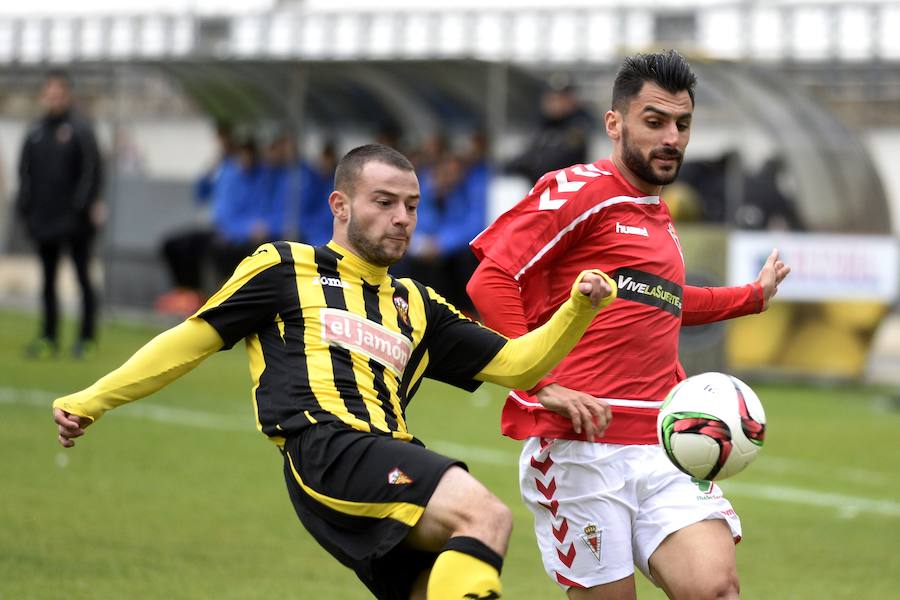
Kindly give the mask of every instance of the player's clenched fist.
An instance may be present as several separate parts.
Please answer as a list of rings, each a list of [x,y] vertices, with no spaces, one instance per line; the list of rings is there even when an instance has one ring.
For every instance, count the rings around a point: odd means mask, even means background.
[[[593,308],[598,309],[606,308],[616,297],[617,293],[617,286],[614,280],[601,271],[596,270],[582,272],[576,282],[576,289],[582,294],[589,297]]]
[[[84,428],[92,423],[91,419],[68,413],[59,408],[54,408],[53,411],[54,420],[58,427],[58,440],[61,445],[65,447],[70,447],[74,446],[74,438],[81,437],[84,433]]]

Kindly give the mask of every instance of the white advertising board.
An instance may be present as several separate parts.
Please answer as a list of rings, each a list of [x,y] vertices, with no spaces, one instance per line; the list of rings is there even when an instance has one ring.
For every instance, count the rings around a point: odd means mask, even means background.
[[[778,248],[782,259],[792,268],[791,274],[779,287],[778,298],[782,300],[813,301],[840,300],[876,300],[890,303],[897,299],[900,285],[900,243],[896,238],[888,236],[789,233],[785,232],[735,232],[730,235],[728,245],[728,285],[741,285],[755,280],[763,264],[773,248]]]

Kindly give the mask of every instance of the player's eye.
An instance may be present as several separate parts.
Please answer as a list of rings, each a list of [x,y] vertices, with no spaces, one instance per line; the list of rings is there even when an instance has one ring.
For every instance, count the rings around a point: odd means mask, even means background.
[[[690,123],[688,122],[679,122],[677,125],[678,130],[681,131],[685,131],[689,129],[690,127]]]

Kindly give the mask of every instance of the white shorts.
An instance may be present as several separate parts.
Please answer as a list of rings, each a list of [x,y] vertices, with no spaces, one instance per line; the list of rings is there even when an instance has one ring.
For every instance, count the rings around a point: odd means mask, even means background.
[[[572,587],[591,587],[619,580],[633,574],[635,565],[651,580],[648,563],[650,556],[668,535],[692,524],[709,519],[725,519],[737,543],[741,536],[740,520],[719,487],[713,483],[695,483],[671,464],[658,445],[621,445],[530,437],[525,443],[520,459],[520,487],[523,499],[535,515],[535,533],[547,574],[565,589]]]

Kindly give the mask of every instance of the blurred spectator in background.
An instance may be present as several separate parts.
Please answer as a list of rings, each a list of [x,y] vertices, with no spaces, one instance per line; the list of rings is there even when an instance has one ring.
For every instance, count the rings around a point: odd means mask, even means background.
[[[337,164],[337,155],[334,141],[326,139],[318,156],[310,161],[300,161],[301,183],[299,219],[300,242],[316,246],[326,244],[331,238],[333,226],[333,217],[328,202],[328,197],[333,189],[335,168]]]
[[[588,161],[588,140],[595,127],[595,121],[582,104],[573,85],[567,81],[551,82],[551,88],[545,92],[541,99],[541,123],[539,129],[522,154],[507,163],[505,170],[510,173],[522,175],[530,182],[535,182],[545,173]]]
[[[58,307],[56,280],[59,261],[63,248],[69,248],[82,294],[82,314],[80,331],[72,349],[73,356],[83,358],[94,354],[97,304],[89,273],[92,241],[99,221],[97,209],[102,183],[102,164],[92,125],[72,108],[70,76],[60,70],[47,74],[39,100],[46,113],[28,129],[21,153],[19,168],[20,184],[16,207],[24,221],[28,234],[36,245],[42,266],[43,284],[43,320],[39,337],[29,344],[25,352],[35,358],[48,358],[58,353]]]
[[[257,221],[257,234],[269,241],[286,240],[288,211],[299,199],[301,187],[302,174],[298,157],[294,132],[288,129],[279,129],[269,136],[263,155],[260,187],[256,201],[258,213],[250,217]]]
[[[164,240],[161,252],[169,272],[174,288],[156,300],[156,309],[163,313],[179,315],[189,315],[196,311],[205,301],[204,282],[204,271],[214,234],[208,215],[204,214],[194,227],[175,233]],[[218,121],[215,126],[218,149],[213,165],[199,178],[194,187],[194,197],[198,207],[210,204],[215,195],[216,187],[224,172],[235,168],[235,145],[233,127],[229,122]]]
[[[400,150],[403,133],[401,127],[394,123],[386,122],[379,126],[376,134],[373,140],[377,143],[394,149]]]
[[[675,188],[675,204],[681,197],[692,196],[695,204],[690,211],[692,215],[699,213],[699,220],[712,223],[724,223],[728,218],[728,198],[732,196],[729,184],[729,178],[734,177],[743,178],[743,168],[740,155],[734,151],[729,151],[710,159],[685,161],[679,173],[678,180],[666,188],[666,200],[669,205],[670,193]],[[681,221],[697,219],[684,219],[682,215],[672,214],[677,220]],[[679,189],[679,185],[690,189],[691,194]],[[738,181],[738,185],[742,185],[742,181]]]
[[[697,220],[713,223],[726,223],[742,229],[759,229],[804,230],[804,225],[796,210],[790,177],[783,157],[776,155],[765,160],[759,169],[748,174],[741,156],[737,151],[728,151],[717,157],[683,163],[678,180],[666,188],[667,204],[676,220],[682,222]]]
[[[443,157],[449,153],[449,142],[446,135],[442,132],[436,132],[425,137],[420,146],[412,151],[410,160],[416,168],[417,176],[421,177],[428,174]]]
[[[486,138],[480,131],[471,137],[465,154],[457,155],[444,150],[438,155],[439,144],[425,151],[434,162],[419,172],[421,188],[417,229],[406,258],[392,269],[395,276],[409,276],[430,286],[446,297],[449,302],[470,315],[474,314],[474,308],[465,291],[466,284],[477,266],[477,262],[469,247],[469,242],[485,228],[487,198],[490,170],[486,160]]]
[[[787,167],[784,158],[776,155],[766,160],[760,168],[746,179],[743,202],[736,215],[736,223],[741,229],[771,229],[799,231],[806,229],[796,209]]]
[[[234,158],[222,171],[213,189],[212,214],[214,233],[210,254],[218,285],[230,275],[241,260],[262,243],[272,239],[268,214],[272,203],[265,197],[266,181],[256,140],[253,135],[245,134],[237,143]]]

